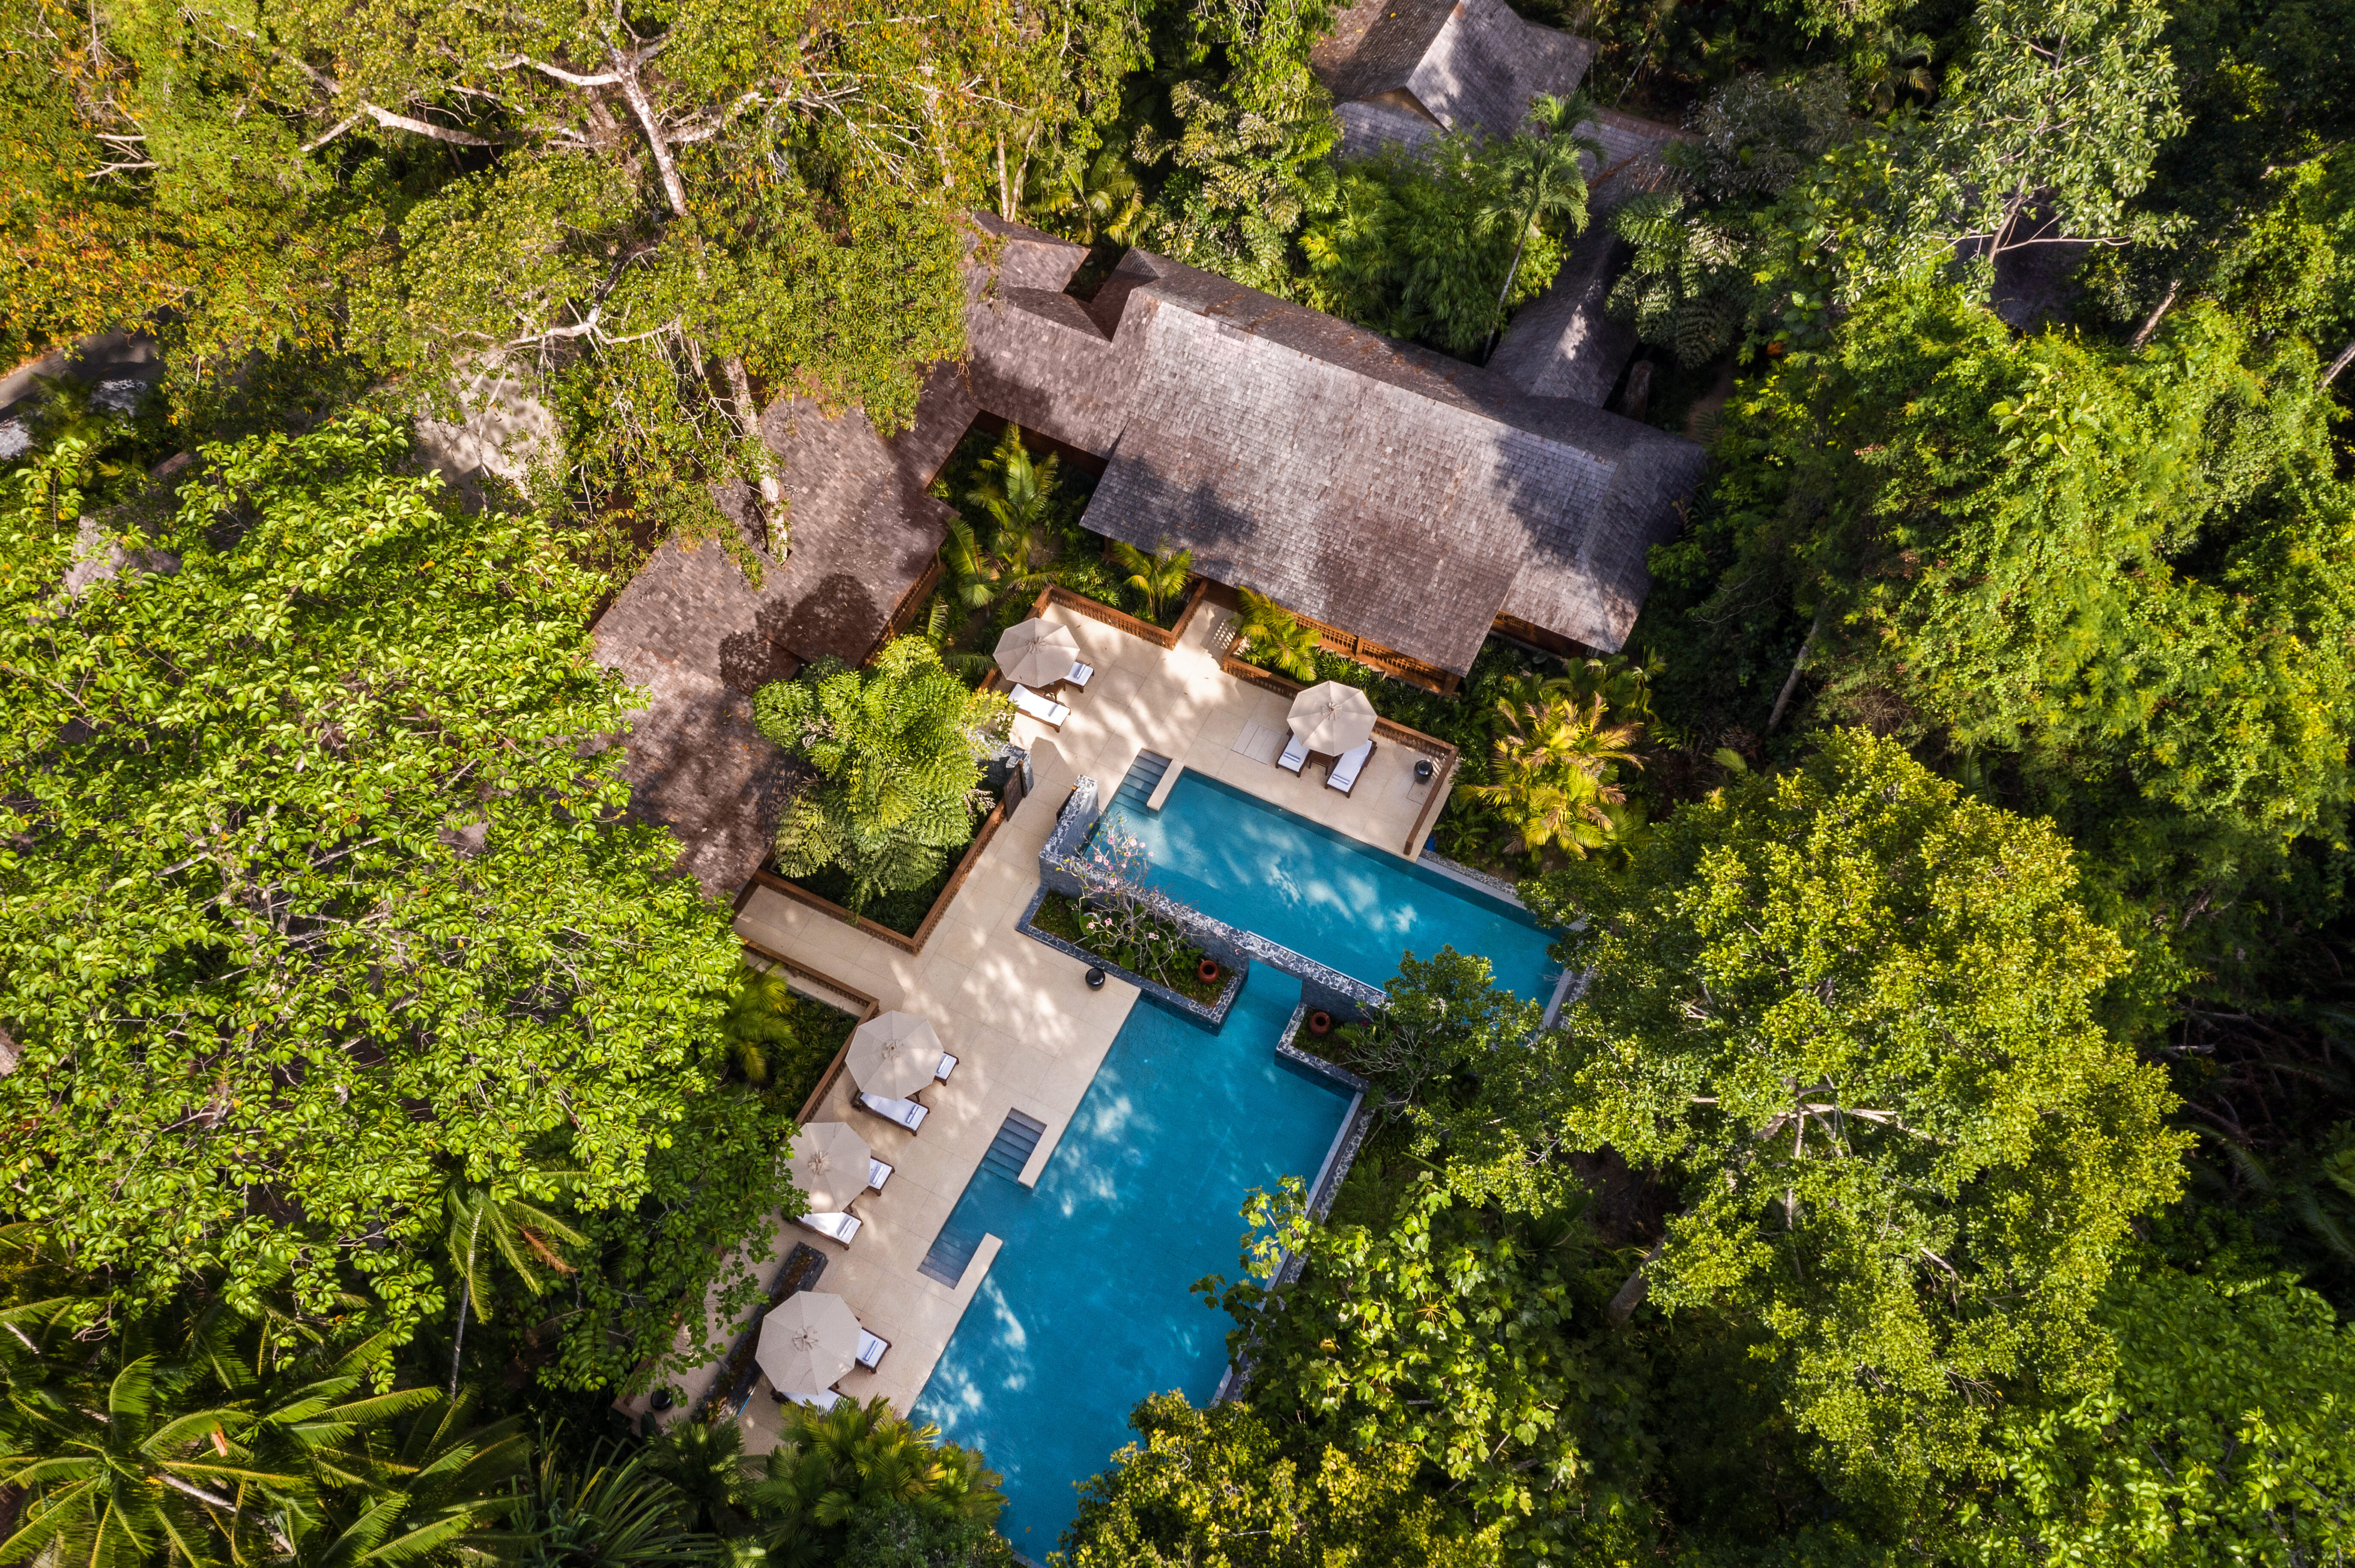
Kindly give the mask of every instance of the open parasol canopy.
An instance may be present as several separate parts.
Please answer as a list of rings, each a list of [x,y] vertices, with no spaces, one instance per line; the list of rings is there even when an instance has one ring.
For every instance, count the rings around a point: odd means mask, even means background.
[[[1378,715],[1362,689],[1329,680],[1308,688],[1296,696],[1287,715],[1291,731],[1310,752],[1340,755],[1370,740]]]
[[[1015,624],[1001,634],[993,655],[1001,672],[1012,682],[1029,687],[1046,687],[1067,677],[1079,656],[1079,647],[1069,628],[1033,617]]]
[[[767,1313],[762,1320],[755,1360],[774,1388],[791,1392],[814,1393],[826,1389],[850,1371],[855,1363],[861,1325],[843,1297],[829,1292],[800,1291]]]
[[[793,1180],[808,1197],[813,1212],[840,1211],[868,1185],[870,1147],[854,1128],[842,1122],[815,1124],[803,1127],[792,1147],[789,1167]]]
[[[918,1016],[890,1010],[860,1026],[852,1036],[845,1062],[857,1086],[868,1093],[887,1097],[906,1097],[933,1082],[943,1047],[931,1024]]]

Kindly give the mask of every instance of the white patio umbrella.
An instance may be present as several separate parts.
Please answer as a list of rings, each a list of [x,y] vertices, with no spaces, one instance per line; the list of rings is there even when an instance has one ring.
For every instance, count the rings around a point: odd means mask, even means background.
[[[1066,677],[1079,656],[1078,645],[1068,627],[1033,618],[1016,623],[1002,633],[995,650],[995,661],[1009,681],[1030,687],[1049,686]]]
[[[858,1318],[841,1296],[831,1293],[801,1291],[764,1315],[756,1349],[756,1361],[776,1390],[812,1394],[825,1390],[849,1371],[855,1363],[860,1328]]]
[[[1337,754],[1348,752],[1370,739],[1378,715],[1362,689],[1328,680],[1305,689],[1296,696],[1287,716],[1291,731],[1311,752]]]
[[[911,1014],[890,1010],[860,1026],[852,1035],[845,1063],[858,1087],[870,1093],[889,1097],[906,1097],[934,1081],[943,1047],[931,1023]]]
[[[789,1168],[794,1182],[808,1196],[812,1211],[839,1211],[868,1187],[871,1147],[849,1124],[837,1122],[808,1125],[800,1131],[792,1147]]]

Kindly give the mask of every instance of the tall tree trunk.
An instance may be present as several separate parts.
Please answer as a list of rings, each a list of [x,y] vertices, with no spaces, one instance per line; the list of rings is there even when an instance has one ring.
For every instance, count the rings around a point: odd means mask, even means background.
[[[731,414],[741,433],[755,448],[756,475],[769,549],[781,560],[790,553],[786,499],[760,429],[760,417],[741,356],[721,356],[720,368]],[[667,204],[675,218],[683,220],[689,217],[687,195],[674,155],[638,76],[638,57],[617,49],[611,57],[623,98],[641,126],[659,174]],[[698,283],[709,283],[700,257],[698,240],[696,270]]]
[[[1482,360],[1485,364],[1497,340],[1505,309],[1526,245],[1529,229],[1533,220],[1539,195],[1534,193],[1521,221],[1516,248],[1496,305],[1497,325],[1493,325],[1482,355]],[[1541,184],[1538,188],[1540,194],[1543,188]]]
[[[2171,281],[2164,297],[2149,314],[2138,328],[2130,342],[2130,349],[2138,351],[2146,347],[2162,319],[2178,297],[2180,283],[2179,278]]]
[[[2355,363],[2355,342],[2350,342],[2329,365],[2320,379],[2322,385],[2327,386],[2332,382],[2339,372],[2346,368],[2350,363]]]
[[[1827,608],[1820,606],[1796,657],[1790,671],[1779,693],[1765,728],[1770,731],[1778,724],[1793,697],[1814,645],[1824,623]]]
[[[455,1332],[448,1396],[454,1406],[458,1396],[458,1386],[464,1328],[470,1306],[470,1280],[462,1283],[462,1294]]]
[[[1623,1284],[1606,1307],[1607,1322],[1614,1328],[1624,1327],[1634,1312],[1643,1302],[1647,1293],[1646,1269],[1660,1256],[1665,1247],[1665,1238],[1648,1252],[1643,1261]]]

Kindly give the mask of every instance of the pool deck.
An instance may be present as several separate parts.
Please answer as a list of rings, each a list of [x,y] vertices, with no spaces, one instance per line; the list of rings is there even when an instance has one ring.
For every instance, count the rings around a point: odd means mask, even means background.
[[[922,952],[913,955],[769,888],[756,888],[737,915],[736,930],[751,944],[931,1021],[958,1064],[951,1080],[920,1094],[932,1112],[916,1136],[853,1105],[847,1074],[836,1075],[811,1120],[849,1122],[896,1170],[885,1188],[851,1204],[864,1223],[849,1247],[787,1225],[767,1248],[772,1260],[805,1241],[829,1259],[819,1288],[844,1296],[865,1327],[892,1345],[877,1371],[854,1371],[837,1386],[848,1398],[885,1395],[904,1413],[917,1400],[996,1253],[996,1238],[985,1243],[954,1291],[918,1273],[918,1266],[1011,1108],[1048,1124],[1022,1179],[1034,1185],[1140,993],[1115,977],[1093,993],[1082,982],[1084,965],[1021,934],[1015,926],[1038,883],[1037,857],[1075,779],[1090,774],[1109,795],[1141,750],[1151,750],[1298,815],[1394,854],[1401,848],[1438,782],[1417,784],[1412,769],[1420,753],[1400,744],[1380,744],[1349,797],[1326,787],[1321,765],[1296,777],[1234,746],[1285,729],[1286,698],[1222,672],[1217,652],[1232,613],[1203,605],[1171,650],[1053,604],[1044,618],[1069,627],[1096,673],[1084,691],[1060,694],[1072,711],[1059,731],[1020,717],[1014,737],[1031,751],[1035,787],[989,844]],[[742,1413],[747,1450],[764,1453],[778,1440],[778,1408],[762,1379]],[[719,1372],[716,1363],[683,1380],[690,1409]]]

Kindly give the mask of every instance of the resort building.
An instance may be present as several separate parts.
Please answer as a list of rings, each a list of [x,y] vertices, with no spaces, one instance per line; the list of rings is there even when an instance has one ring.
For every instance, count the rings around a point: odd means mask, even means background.
[[[934,370],[911,428],[885,441],[858,411],[829,418],[807,402],[780,402],[764,427],[791,500],[791,557],[752,583],[717,542],[665,544],[598,624],[599,656],[651,693],[630,751],[639,809],[679,831],[690,868],[715,894],[731,895],[764,856],[785,787],[773,750],[751,727],[751,693],[822,654],[858,662],[922,608],[950,510],[925,491],[975,421],[994,417],[1043,438],[1102,475],[1083,524],[1146,550],[1164,545],[1192,549],[1197,571],[1217,582],[1262,593],[1321,628],[1327,645],[1433,689],[1451,690],[1494,629],[1559,651],[1617,649],[1647,592],[1646,549],[1673,537],[1703,460],[1698,445],[1594,406],[1610,379],[1550,370],[1543,345],[1505,344],[1514,373],[1472,367],[1141,251],[1132,251],[1087,298],[1070,289],[1084,249],[1019,226],[976,216],[964,362]]]

